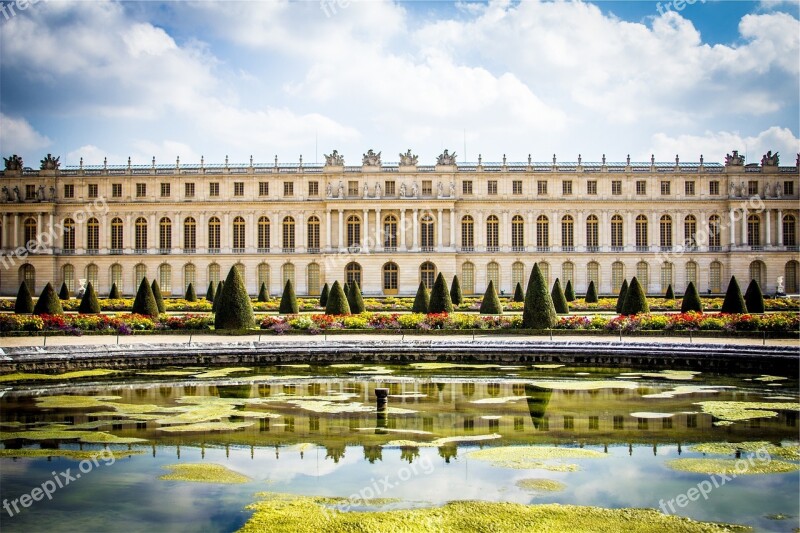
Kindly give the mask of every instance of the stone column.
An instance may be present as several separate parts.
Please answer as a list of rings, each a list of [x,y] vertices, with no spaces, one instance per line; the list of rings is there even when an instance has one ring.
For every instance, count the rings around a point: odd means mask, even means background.
[[[250,212],[247,216],[247,226],[245,242],[247,249],[250,253],[255,253],[257,248],[257,225],[255,222],[255,216],[254,212]],[[260,285],[256,288],[260,289]]]
[[[43,226],[43,213],[39,212],[37,215],[37,247],[40,240],[39,237],[43,232],[44,227]],[[76,248],[78,248],[78,242],[77,234],[79,230],[76,223],[75,232],[76,232],[75,239],[76,243]]]
[[[407,251],[406,242],[406,231],[405,212],[406,212],[405,208],[400,208],[400,220],[399,251]]]
[[[765,243],[766,247],[771,245],[771,212],[770,208],[765,210],[766,216],[766,224]]]
[[[338,209],[338,247],[340,251],[344,250],[345,246],[344,231],[344,213],[342,209]]]
[[[742,234],[742,245],[744,246],[748,245],[748,212],[745,207],[742,211],[742,224],[741,228]]]
[[[8,217],[7,213],[2,213],[2,233],[0,236],[0,249],[6,248],[10,248],[10,244],[8,238]]]
[[[135,228],[133,228],[131,221],[132,215],[127,213],[125,224],[123,228],[123,245],[124,245],[125,241],[125,237],[127,234],[128,249],[132,249],[135,248]],[[123,247],[123,252],[124,254],[125,245]]]
[[[508,237],[509,233],[508,224],[508,211],[504,210],[502,213],[502,228],[500,232],[500,239],[499,243],[501,251],[509,251],[510,247],[509,239]],[[500,290],[498,287],[498,291]]]
[[[660,244],[658,237],[660,232],[660,218],[657,212],[653,212],[651,221],[648,227],[648,250],[653,249],[652,247],[657,244]]]
[[[375,218],[376,222],[375,227],[375,249],[378,253],[383,251],[383,233],[384,227],[381,218],[381,209],[376,207],[375,211],[376,215]]]
[[[152,249],[156,248],[158,244],[158,229],[156,221],[156,214],[151,214],[148,226],[147,243],[147,252],[151,254]],[[223,227],[227,227],[227,219],[226,219]]]
[[[441,252],[443,243],[442,244],[443,238],[443,210],[438,208],[437,229],[437,252]]]
[[[223,218],[221,222],[220,241],[220,253],[230,253],[231,247],[231,236],[232,228],[230,224],[229,218],[229,214],[230,213],[226,212],[223,214]],[[221,272],[221,276],[225,273]]]
[[[730,223],[730,245],[732,249],[735,246],[736,242],[736,212],[734,208],[731,208],[729,215]]]
[[[783,229],[782,220],[783,218],[781,209],[778,209],[777,214],[777,240],[778,238],[777,246],[784,246],[783,237]]]
[[[329,252],[332,250],[332,241],[331,237],[332,233],[331,228],[331,210],[327,208],[326,213],[326,243],[323,249]]]
[[[301,211],[297,216],[296,229],[297,233],[296,242],[296,249],[298,253],[305,253],[307,246],[307,230],[308,226],[307,221],[307,215],[305,211]]]
[[[412,238],[412,251],[419,251],[419,238],[418,215],[418,209],[413,209],[412,228],[413,233]]]
[[[195,238],[196,242],[196,253],[200,253],[201,250],[205,250],[207,253],[207,223],[205,214],[201,212],[198,216],[196,220],[196,234]],[[272,223],[270,227],[272,227]]]
[[[455,251],[456,236],[455,219],[455,211],[452,207],[450,210],[450,237],[449,250]]]
[[[532,250],[535,243],[535,223],[534,214],[532,211],[528,211],[527,216],[527,223],[524,234],[525,236],[524,242],[525,241],[526,250]]]
[[[368,217],[369,209],[363,209],[363,221],[362,244],[362,253],[369,253],[369,230]]]
[[[108,230],[108,218],[107,214],[103,214],[100,218],[98,245],[101,251],[110,247],[110,233]],[[50,215],[50,220],[52,223],[52,212]]]

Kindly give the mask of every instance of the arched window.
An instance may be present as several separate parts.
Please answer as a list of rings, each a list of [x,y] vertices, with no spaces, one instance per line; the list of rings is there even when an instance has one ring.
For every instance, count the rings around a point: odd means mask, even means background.
[[[462,293],[466,295],[474,294],[475,291],[474,286],[474,266],[471,262],[467,262],[462,265],[462,274],[461,279]]]
[[[134,284],[135,290],[134,292],[138,291],[138,289],[144,277],[146,277],[147,269],[146,265],[139,263],[134,268]]]
[[[308,295],[316,296],[320,294],[320,269],[319,264],[315,263],[310,263],[307,267],[307,291]]]
[[[293,217],[288,216],[283,219],[282,230],[282,243],[283,253],[293,253],[295,246],[295,221]]]
[[[282,267],[282,280],[281,291],[288,280],[291,280],[293,286],[295,286],[295,266],[290,263],[285,263]]]
[[[499,221],[498,217],[494,215],[490,215],[487,219],[486,224],[486,241],[487,251],[491,252],[499,250]]]
[[[238,272],[242,280],[245,284],[246,287],[246,271],[245,266],[242,262],[237,262],[234,266],[234,267]]]
[[[690,261],[686,263],[686,286],[690,282],[694,284],[695,288],[699,290],[698,286],[697,273],[697,265],[694,261]]]
[[[320,219],[316,216],[312,216],[308,218],[307,227],[307,249],[308,253],[319,253],[320,249]],[[313,293],[309,292],[309,294],[316,294],[318,293]]]
[[[74,292],[75,288],[75,279],[74,266],[70,264],[65,264],[62,268],[62,280],[66,285],[70,292]]]
[[[747,232],[748,244],[752,246],[761,246],[760,231],[760,219],[759,215],[755,214],[748,215],[747,224]]]
[[[662,250],[671,250],[673,245],[672,230],[672,218],[668,215],[662,215],[660,219],[660,245]]]
[[[599,292],[599,284],[600,270],[599,263],[592,261],[587,264],[587,289],[589,283],[593,281],[595,285],[595,287]]]
[[[215,292],[220,281],[220,267],[218,263],[213,263],[208,266],[208,276],[209,282],[213,284]]]
[[[599,244],[599,223],[597,215],[589,215],[586,220],[586,241],[587,251],[597,251]]]
[[[537,234],[537,251],[549,251],[549,219],[544,215],[539,215],[536,222]]]
[[[111,254],[121,254],[123,247],[123,222],[121,218],[116,217],[111,220]],[[122,289],[118,284],[118,289]]]
[[[549,263],[545,262],[539,262],[538,264],[544,280],[547,287],[551,287],[550,282],[550,267]]]
[[[764,283],[766,276],[766,265],[761,261],[757,260],[750,263],[749,271],[750,273],[750,278],[758,283],[763,293],[765,285]]]
[[[142,217],[138,217],[135,221],[135,253],[147,253],[147,233],[148,231],[146,218]]]
[[[266,285],[267,293],[268,295],[270,292],[270,269],[269,265],[265,263],[262,263],[257,266],[257,280],[259,291],[262,284]]]
[[[347,283],[356,282],[361,289],[362,287],[362,268],[357,262],[351,262],[346,265],[345,270],[345,279]]]
[[[798,277],[800,273],[800,263],[794,259],[785,264],[784,281],[784,289],[787,294],[795,294],[800,292],[800,277]]]
[[[397,263],[390,262],[383,265],[383,290],[384,294],[394,295],[398,293],[398,287],[399,269]]]
[[[561,235],[563,251],[574,251],[574,220],[572,216],[568,215],[561,218]]]
[[[710,251],[718,251],[721,247],[721,230],[720,217],[717,215],[710,215],[708,223],[708,243]]]
[[[221,224],[219,218],[213,215],[208,222],[208,249],[209,253],[220,253],[221,233]]]
[[[246,224],[244,218],[240,216],[236,216],[233,221],[233,253],[244,253],[246,245]]]
[[[71,218],[67,218],[63,220],[63,230],[62,247],[65,252],[75,250],[75,221]]]
[[[673,282],[673,267],[672,263],[664,262],[661,266],[661,293],[664,294],[666,293],[668,288]]]
[[[648,218],[644,215],[641,214],[636,217],[635,226],[635,237],[637,250],[646,251],[648,247]]]
[[[421,245],[422,251],[434,251],[435,243],[434,231],[435,225],[433,217],[426,213],[421,219],[420,227],[421,235]]]
[[[159,252],[163,254],[170,253],[172,245],[172,227],[171,220],[166,217],[162,217],[159,222]]]
[[[562,263],[562,279],[564,290],[566,287],[567,282],[572,282],[574,289],[574,264],[569,261]]]
[[[782,222],[783,226],[783,243],[785,246],[789,246],[793,247],[797,246],[796,231],[796,218],[792,215],[785,215]]]
[[[184,294],[188,288],[189,284],[192,284],[195,291],[197,293],[199,289],[203,289],[197,287],[196,276],[196,269],[195,265],[190,263],[184,266]]]
[[[469,252],[474,251],[474,221],[472,216],[467,215],[462,218],[461,225],[461,237],[462,251]]]
[[[36,220],[31,217],[25,219],[23,224],[24,234],[24,246],[29,248],[34,247],[38,241],[37,224]],[[31,243],[35,243],[32,245]]]
[[[24,281],[28,288],[31,293],[36,294],[36,271],[34,266],[30,264],[24,264],[19,268],[18,275],[18,280],[20,284]]]
[[[436,275],[436,268],[434,264],[430,262],[424,262],[420,267],[420,281],[424,284],[426,288],[431,289],[434,283]]]
[[[615,261],[612,265],[612,293],[618,294],[620,290],[625,279],[624,268],[624,264],[619,261]]]
[[[689,250],[695,250],[697,246],[697,219],[692,215],[687,215],[684,220],[684,246]]]
[[[183,247],[184,253],[195,253],[196,249],[196,223],[195,219],[191,217],[187,217],[184,221],[184,236]]]
[[[110,269],[110,280],[112,285],[115,283],[121,295],[124,289],[123,284],[123,270],[121,264],[113,264]]]
[[[517,261],[512,264],[512,290],[516,290],[517,283],[520,283],[524,292],[526,289],[525,267],[522,262]]]
[[[713,261],[709,267],[709,288],[712,293],[720,293],[722,290],[722,267],[721,263],[717,261]]]
[[[85,272],[87,283],[92,283],[93,287],[97,290],[99,281],[99,269],[97,265],[93,264],[88,264]]]
[[[172,275],[171,266],[165,263],[160,265],[158,270],[159,280],[159,284],[162,294],[167,295],[171,295],[171,287]]]
[[[87,221],[86,248],[88,253],[96,253],[99,249],[99,220],[93,217]],[[97,286],[94,282],[92,286]]]
[[[521,252],[525,250],[524,235],[524,221],[523,217],[519,215],[515,215],[512,219],[512,251]]]
[[[390,214],[385,217],[383,223],[383,238],[385,251],[396,251],[398,241],[397,230],[398,221],[396,216]]]
[[[636,276],[644,292],[647,293],[649,285],[649,266],[645,261],[641,261],[637,264],[636,271]]]
[[[261,216],[258,221],[258,253],[269,253],[270,249],[270,222],[269,218],[265,216]]]
[[[499,295],[500,291],[500,270],[499,265],[495,262],[491,262],[486,266],[487,280],[487,286],[490,281],[493,282],[495,290]]]
[[[349,215],[346,220],[346,225],[347,247],[352,251],[361,247],[361,219],[356,215]]]
[[[613,251],[620,251],[624,247],[623,234],[623,219],[621,215],[616,214],[611,217],[611,246]]]

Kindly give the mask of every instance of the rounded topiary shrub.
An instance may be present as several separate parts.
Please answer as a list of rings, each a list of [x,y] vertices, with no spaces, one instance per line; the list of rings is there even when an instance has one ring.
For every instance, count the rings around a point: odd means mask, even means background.
[[[702,313],[703,312],[701,300],[698,292],[693,282],[689,282],[684,293],[681,306],[681,313],[696,312]]]
[[[551,297],[557,314],[569,314],[569,307],[566,299],[561,287],[559,278],[556,278],[553,286],[551,292]]]
[[[522,287],[521,282],[517,282],[514,293],[513,297],[513,301],[516,302],[524,302],[525,296],[524,291]]]
[[[568,303],[569,302],[575,301],[576,298],[573,285],[571,280],[568,280],[566,286],[564,290],[565,297]]]
[[[238,330],[255,328],[255,320],[251,300],[248,294],[243,280],[237,268],[233,266],[229,271],[221,292],[216,295],[217,311],[215,315],[215,330],[233,329]]]
[[[263,282],[262,283],[260,287],[257,299],[258,302],[265,302],[269,301],[269,296],[266,284],[267,283]]]
[[[728,286],[721,310],[721,313],[736,314],[747,313],[748,309],[735,276],[732,276]]]
[[[38,315],[58,315],[63,314],[63,309],[59,298],[49,281],[44,288],[36,303],[33,310],[33,314]]]
[[[329,284],[325,283],[320,294],[319,301],[319,306],[324,309],[327,305],[330,290],[328,285]]]
[[[615,311],[618,315],[622,313],[623,306],[625,298],[628,288],[628,282],[626,278],[622,284],[620,288],[618,296],[615,307]]]
[[[33,300],[29,288],[24,280],[19,287],[15,303],[15,307],[14,310],[16,314],[29,314],[33,312],[34,306]]]
[[[153,317],[157,317],[159,314],[159,309],[152,291],[152,287],[145,276],[141,282],[134,300],[132,309],[132,313]]]
[[[351,314],[359,314],[365,312],[365,307],[359,284],[355,280],[349,283],[349,288],[347,294],[346,294]]]
[[[665,300],[674,300],[675,298],[674,292],[672,286],[672,284],[669,284],[666,291],[665,296]]]
[[[440,271],[431,290],[428,313],[453,313],[453,306],[445,278]]]
[[[85,288],[85,290],[79,306],[78,312],[81,314],[99,314],[101,311],[100,304],[95,290],[92,283],[88,282]]]
[[[452,305],[456,306],[460,305],[463,301],[463,296],[460,281],[457,275],[454,275],[452,283],[450,289],[450,296]]]
[[[71,296],[68,288],[66,282],[62,282],[62,284],[59,293],[59,299],[64,301],[69,300]]]
[[[533,268],[529,279],[526,291],[523,313],[523,327],[533,329],[547,329],[552,327],[556,324],[557,316],[550,293],[547,288],[545,281],[537,262]]]
[[[625,298],[621,314],[626,316],[647,313],[649,313],[649,307],[647,299],[643,289],[635,276],[634,275],[626,292]]]
[[[160,314],[161,313],[165,313],[166,311],[165,305],[158,281],[154,279],[151,285],[151,288]]]
[[[480,314],[487,315],[499,315],[503,313],[503,308],[496,291],[492,280],[490,280],[483,297],[479,311]]]
[[[763,295],[759,285],[757,281],[753,279],[748,286],[744,295],[744,299],[748,313],[764,314],[765,310],[765,307]]]
[[[299,309],[297,300],[291,279],[287,279],[281,298],[279,308],[279,314],[284,315],[295,314],[299,313]]]
[[[120,299],[121,295],[116,283],[112,283],[112,286],[110,290],[108,298],[111,299]]]
[[[193,283],[190,282],[186,290],[185,297],[184,297],[186,301],[191,302],[196,302],[197,298]]]
[[[215,290],[213,281],[210,281],[207,290],[205,298],[207,301],[212,302],[214,301],[215,294]]]
[[[428,291],[425,286],[424,282],[420,282],[420,284],[413,303],[412,310],[413,313],[420,313],[427,314],[429,307],[429,295]]]
[[[342,287],[337,280],[335,281],[330,290],[326,304],[325,315],[347,315],[351,314],[347,298]]]
[[[598,296],[594,281],[592,280],[589,284],[585,297],[585,303],[598,303]]]

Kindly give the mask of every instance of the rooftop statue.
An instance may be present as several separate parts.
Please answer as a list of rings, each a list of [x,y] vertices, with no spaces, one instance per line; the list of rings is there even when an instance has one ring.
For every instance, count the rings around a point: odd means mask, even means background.
[[[450,154],[446,148],[441,155],[439,155],[437,159],[437,165],[456,165],[456,153]]]
[[[777,151],[774,155],[770,150],[762,157],[761,164],[763,166],[779,166],[779,154]]]
[[[400,160],[400,166],[416,166],[418,163],[418,156],[413,154],[409,148],[405,154],[401,153],[399,154]]]
[[[326,166],[344,166],[344,161],[343,156],[338,153],[338,150],[333,150],[332,154],[324,154],[326,161]]]
[[[21,157],[15,154],[8,158],[4,158],[5,166],[5,170],[10,171],[19,171],[23,169],[23,161]]]
[[[732,154],[727,154],[725,158],[725,162],[726,166],[744,166],[745,156],[739,155],[738,150],[733,150]]]
[[[367,153],[363,154],[362,165],[367,166],[377,166],[377,167],[381,166],[381,152],[376,153],[370,148]]]
[[[43,170],[57,170],[60,166],[60,156],[55,158],[50,154],[48,153],[46,157],[40,161],[41,166],[40,169]]]

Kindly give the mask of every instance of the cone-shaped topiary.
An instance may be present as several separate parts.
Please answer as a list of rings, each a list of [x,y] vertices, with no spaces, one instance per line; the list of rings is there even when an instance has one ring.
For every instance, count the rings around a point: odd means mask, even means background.
[[[626,292],[621,315],[634,315],[646,313],[649,313],[649,307],[645,293],[637,278],[634,275]]]
[[[427,314],[429,307],[429,294],[424,284],[424,282],[420,282],[412,308],[412,313],[422,313]]]
[[[325,283],[320,294],[319,302],[319,306],[322,308],[326,308],[330,290],[328,285],[329,284]]]
[[[669,284],[665,294],[665,300],[674,300],[675,298],[674,292],[672,286],[672,284]]]
[[[721,309],[721,313],[735,314],[742,313],[747,313],[748,309],[735,276],[732,276],[727,289],[725,298]]]
[[[561,286],[559,278],[556,278],[553,286],[551,292],[551,297],[557,314],[569,314],[569,307],[567,301],[563,292]]]
[[[453,306],[445,278],[444,277],[440,271],[433,285],[431,292],[428,313],[453,313]]]
[[[212,302],[214,301],[215,294],[215,290],[213,282],[214,281],[210,281],[207,290],[205,298],[207,301]]]
[[[112,283],[112,286],[110,290],[108,298],[111,299],[120,299],[121,295],[117,286],[116,283]]]
[[[618,297],[615,308],[615,312],[618,314],[622,313],[623,306],[625,298],[628,288],[628,283],[626,278],[621,285]]]
[[[166,311],[165,305],[158,281],[154,279],[151,285],[151,288],[156,301],[159,313],[165,313]]]
[[[460,281],[457,275],[454,275],[452,283],[450,289],[450,297],[452,305],[455,306],[461,305],[463,301],[463,295],[462,290],[460,285]]]
[[[299,308],[295,293],[291,279],[287,279],[281,298],[279,308],[279,314],[283,315],[298,314]]]
[[[216,295],[215,303],[218,307],[215,316],[215,330],[233,329],[237,330],[255,328],[255,322],[251,300],[248,294],[243,280],[237,268],[233,266],[229,271],[221,292]],[[287,280],[290,290],[291,286]]]
[[[59,292],[59,299],[62,300],[69,300],[71,296],[68,288],[66,284],[66,282],[62,282],[62,285]]]
[[[492,280],[490,280],[484,295],[479,311],[480,314],[493,315],[499,315],[503,313],[503,308],[496,291]]]
[[[685,290],[681,306],[681,313],[696,312],[702,313],[703,312],[701,300],[698,292],[693,282],[689,282]]]
[[[197,298],[193,283],[190,282],[186,290],[185,297],[184,297],[186,301],[191,302],[196,302]]]
[[[15,314],[29,314],[33,312],[34,306],[30,291],[24,279],[19,288],[15,304]]]
[[[34,315],[58,315],[63,314],[63,309],[59,298],[49,281],[42,291],[34,307],[33,312]]]
[[[96,292],[91,282],[88,282],[85,288],[85,290],[79,306],[78,312],[81,314],[99,314],[101,311]]]
[[[529,279],[526,291],[523,313],[523,327],[533,329],[547,329],[553,327],[557,320],[557,316],[551,296],[546,286],[545,281],[537,262],[535,263]]]
[[[349,293],[350,289],[350,282],[346,281],[343,285],[342,288],[345,295],[346,297]]]
[[[219,297],[220,296],[221,296],[224,285],[223,281],[219,281],[216,288],[215,293],[214,292],[215,297],[214,301],[212,305],[212,312],[216,313],[218,309],[217,301]]]
[[[763,314],[765,311],[765,307],[763,295],[758,283],[753,278],[745,291],[744,298],[748,314],[751,313]]]
[[[347,295],[348,304],[350,308],[350,312],[353,314],[359,314],[365,312],[365,307],[359,284],[354,280],[349,285],[349,291]]]
[[[585,303],[598,303],[598,297],[594,281],[590,281],[585,297]]]
[[[568,280],[564,290],[565,298],[568,302],[576,301],[575,300],[576,298],[573,286],[571,280]]]
[[[264,283],[263,281],[260,287],[257,299],[258,302],[265,302],[269,301],[269,296],[265,281]]]
[[[513,301],[516,302],[524,302],[525,297],[521,282],[517,282],[514,293],[513,297]]]
[[[335,281],[330,290],[326,304],[325,315],[350,315],[350,310],[347,298],[342,287],[337,280]]]
[[[157,303],[151,287],[146,277],[144,277],[141,282],[139,287],[133,304],[132,313],[153,317],[157,317],[159,315],[159,311]]]

